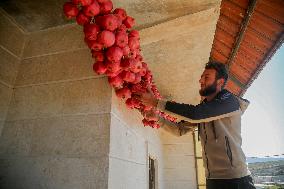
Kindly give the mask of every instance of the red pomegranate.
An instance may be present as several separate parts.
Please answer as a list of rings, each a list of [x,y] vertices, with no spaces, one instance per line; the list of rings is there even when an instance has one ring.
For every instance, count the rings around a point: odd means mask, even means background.
[[[126,103],[127,107],[132,108],[130,109],[137,108],[137,109],[140,108],[141,102],[141,101],[135,98],[131,97],[132,98],[128,98],[125,103]]]
[[[135,80],[132,82],[135,84],[139,84],[137,83],[141,82],[141,75],[138,73],[136,73],[135,76]]]
[[[97,61],[99,62],[103,62],[104,60],[104,55],[102,51],[96,51],[92,50],[91,53],[92,53],[92,57]]]
[[[103,31],[100,33],[99,33],[97,41],[102,44],[103,44],[104,47],[111,47],[115,42],[115,35],[114,33],[110,31],[105,30]]]
[[[70,19],[77,16],[79,12],[79,8],[78,10],[77,6],[70,2],[66,2],[63,7],[64,13],[67,18]]]
[[[93,3],[84,7],[83,10],[83,11],[85,15],[90,17],[98,15],[100,12],[100,5],[95,1],[93,1]]]
[[[122,71],[120,74],[121,77],[124,81],[129,82],[130,82],[130,83],[135,81],[135,74],[129,71]]]
[[[102,3],[104,3],[110,0],[97,0],[97,2]]]
[[[139,54],[138,54],[135,59],[141,62],[143,61],[143,57]]]
[[[122,87],[124,81],[122,80],[120,76],[116,76],[114,77],[110,77],[109,76],[108,81],[110,85],[117,88]]]
[[[125,20],[124,19],[123,23],[127,28],[132,28],[135,24],[135,19],[129,16],[127,16]]]
[[[106,55],[107,59],[112,62],[120,62],[121,59],[123,55],[123,53],[122,49],[116,46],[113,46],[111,47],[107,50]]]
[[[83,25],[89,23],[90,22],[90,18],[85,15],[84,14],[84,13],[80,11],[76,17],[76,20],[79,25]]]
[[[115,44],[119,47],[123,48],[128,45],[128,36],[126,32],[117,32],[115,38],[116,36],[116,39]]]
[[[130,58],[135,59],[137,55],[136,51],[130,50],[129,57]]]
[[[103,45],[95,40],[90,40],[86,38],[84,39],[89,48],[95,51],[99,51],[103,49]]]
[[[142,67],[142,63],[139,61],[135,59],[133,60],[135,60],[133,65],[131,67],[131,71],[135,73],[139,73],[141,71]]]
[[[129,32],[129,37],[137,38],[139,40],[140,39],[140,35],[138,30],[133,30]]]
[[[102,63],[104,62],[97,62],[93,64],[93,69],[96,73],[100,75],[105,73],[107,71],[107,67]]]
[[[95,24],[92,24],[88,23],[84,25],[84,33],[86,38],[90,40],[95,40],[97,39],[97,35],[100,30],[99,26]]]
[[[127,15],[126,11],[124,9],[120,8],[116,8],[113,12],[114,14],[118,15],[121,20],[124,21],[126,19]]]
[[[113,4],[112,1],[108,0],[110,1],[100,1],[103,3],[100,3],[100,13],[103,14],[109,14],[113,8]]]
[[[128,57],[130,53],[130,49],[128,45],[124,47],[123,50],[123,55],[127,57],[127,55]]]
[[[109,77],[115,77],[119,75],[122,71],[123,70],[116,71],[118,72],[113,72],[109,70],[107,70],[105,74]]]
[[[91,4],[94,0],[72,0],[73,3],[77,5],[79,5],[79,4],[83,6],[86,6]]]
[[[107,14],[109,15],[100,16],[97,20],[98,25],[101,25],[99,26],[106,30],[113,31],[118,28],[119,21],[118,17],[112,14]]]
[[[142,83],[138,83],[131,85],[131,92],[134,93],[145,93],[147,90],[147,88],[145,88],[140,84]]]
[[[112,72],[116,72],[120,71],[121,68],[120,63],[121,62],[113,62],[106,60],[104,63],[109,71]]]
[[[139,73],[141,76],[145,76],[146,72],[146,70],[142,65],[141,71],[140,69]]]
[[[120,98],[126,98],[127,99],[131,97],[131,92],[129,88],[128,87],[124,87],[121,89],[116,90],[116,95]]]
[[[130,49],[134,51],[140,48],[140,44],[138,39],[134,37],[129,37],[128,42],[128,46],[129,44]]]
[[[127,30],[126,26],[123,24],[121,24],[117,29],[116,31],[119,32],[126,32]]]

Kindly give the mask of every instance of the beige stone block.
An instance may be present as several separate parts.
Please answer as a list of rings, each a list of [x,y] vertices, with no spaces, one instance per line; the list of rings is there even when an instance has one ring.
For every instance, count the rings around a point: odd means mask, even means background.
[[[194,181],[165,181],[164,186],[165,186],[164,189],[188,189],[186,188],[191,189],[197,188],[196,182]]]
[[[166,154],[164,157],[164,163],[163,167],[166,168],[180,168],[195,169],[195,157],[191,155],[172,155]]]
[[[189,132],[184,135],[180,136],[176,136],[162,129],[161,130],[161,140],[162,140],[164,144],[170,144],[187,143],[191,143],[192,145],[193,141],[193,137],[191,132]]]
[[[34,122],[33,120],[22,120],[24,121],[6,122],[5,122],[0,140],[0,152],[1,156],[11,155],[12,156],[25,156],[29,155],[32,139],[33,132]]]
[[[48,84],[44,85],[36,85],[28,87],[24,87],[16,88],[13,96],[11,102],[11,104],[7,118],[9,120],[27,119],[34,118],[52,117],[65,114],[99,113],[103,113],[110,112],[111,94],[111,90],[107,82],[106,78],[98,78],[94,79],[88,79],[84,80],[61,83]]]
[[[146,61],[149,65],[150,70],[152,70],[154,76],[154,80],[158,87],[158,88],[162,95],[171,97],[175,102],[190,103],[198,104],[200,99],[198,92],[199,90],[199,82],[200,76],[204,68],[204,64],[208,62],[213,41],[217,21],[219,14],[219,6],[217,5],[210,9],[202,11],[172,20],[141,31],[141,36],[142,52]]]
[[[191,144],[184,144],[180,143],[182,144],[164,144],[163,147],[163,153],[169,155],[194,155],[194,146]]]
[[[62,110],[63,114],[67,114],[90,113],[103,113],[110,112],[111,104],[111,88],[109,85],[106,77],[101,78],[91,79],[71,82],[66,83],[64,92],[63,97],[63,108]]]
[[[126,107],[125,102],[124,100],[118,98],[114,92],[114,90],[112,90],[112,100],[111,111],[115,116],[117,118],[123,122],[126,126],[138,135],[142,137],[147,141],[148,141],[153,144],[159,146],[161,143],[161,139],[160,134],[161,130],[159,129],[154,129],[150,127],[145,127],[142,123],[143,117],[138,110],[133,110]]]
[[[6,189],[14,188],[25,189],[27,188],[32,189],[92,189],[96,188],[107,189],[108,166],[108,157],[94,158],[67,158],[45,157],[32,157],[28,158],[14,158],[8,159],[0,158],[0,174],[2,178],[0,182],[1,188]]]
[[[13,89],[4,85],[0,82],[0,121],[4,121],[6,118],[7,113],[9,108],[10,101],[13,91]]]
[[[128,14],[132,16],[136,19],[136,27],[141,28],[149,27],[184,15],[190,14],[204,10],[208,9],[220,3],[220,0],[194,0],[188,1],[184,0],[170,1],[149,1],[133,0],[129,1],[121,0],[115,0],[115,7],[124,7]]]
[[[87,48],[87,47],[84,42],[84,35],[82,29],[82,27],[75,24],[71,24],[73,25],[67,25],[62,27],[58,27],[53,29],[45,30],[37,32],[32,33],[27,36],[27,40],[24,51],[23,58],[48,54],[53,53],[57,53],[61,51],[73,51],[82,48]]]
[[[110,118],[109,114],[104,114],[100,115],[91,115],[69,116],[57,118],[39,119],[35,121],[35,126],[33,132],[31,148],[31,156],[43,156],[45,155],[54,156],[61,155],[59,156],[78,157],[99,157],[106,156],[109,152],[109,132]]]
[[[21,55],[24,43],[25,37],[24,33],[13,23],[5,16],[4,16],[2,12],[0,10],[0,45],[12,52],[15,56],[20,57],[21,57]]]
[[[193,168],[190,169],[186,168],[165,168],[164,171],[164,180],[171,181],[187,181],[196,182],[196,176],[195,169]]]
[[[93,66],[94,60],[92,59],[90,51],[86,49],[76,51],[50,55],[25,59],[21,63],[17,77],[16,84],[14,85],[19,86],[31,84],[45,83],[58,81],[65,80],[74,80],[83,78],[90,77],[97,75],[93,70]]]
[[[111,120],[110,141],[110,156],[119,158],[135,162],[140,163],[146,164],[147,156],[146,142],[145,139],[135,133],[125,126],[123,122],[122,122],[118,119],[116,117],[112,116]]]
[[[1,47],[0,48],[0,57],[1,61],[0,66],[0,80],[1,80],[9,85],[14,86],[14,84],[16,77],[18,69],[19,63],[20,62],[19,59],[9,53]]]
[[[147,188],[146,182],[145,182],[147,178],[147,174],[148,168],[143,164],[139,164],[119,159],[114,158],[110,158],[109,161],[109,178],[108,183],[109,189],[124,189],[128,188],[143,189]]]
[[[7,120],[12,120],[27,119],[41,117],[57,116],[62,113],[62,106],[64,90],[64,84],[58,83],[59,84],[45,85],[35,86],[19,88],[14,89],[14,92],[12,97],[10,106],[9,111],[7,116]]]

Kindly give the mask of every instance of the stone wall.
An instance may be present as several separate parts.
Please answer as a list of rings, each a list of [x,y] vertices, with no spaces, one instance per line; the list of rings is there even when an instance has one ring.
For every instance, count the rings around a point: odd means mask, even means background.
[[[108,157],[109,149],[110,125],[111,89],[108,85],[106,78],[94,74],[92,70],[93,61],[82,39],[81,27],[72,25],[27,34],[25,47],[15,82],[14,89],[1,138],[0,151],[1,188],[37,188],[67,189],[76,188],[107,188],[109,162]]]
[[[156,188],[163,189],[173,189],[196,188],[196,181],[193,142],[193,136],[189,133],[181,137],[174,136],[162,129],[153,129],[149,127],[143,127],[141,115],[136,111],[127,109],[123,102],[116,97],[113,90],[109,87],[106,76],[97,76],[92,70],[93,61],[90,53],[83,41],[82,28],[73,24],[63,26],[30,33],[24,33],[5,17],[1,15],[0,57],[5,61],[0,66],[1,105],[0,120],[4,124],[0,142],[0,188],[30,188],[75,189],[96,188],[125,189],[129,188],[142,189],[148,189],[148,157],[154,158],[156,163]],[[156,82],[163,95],[170,95],[176,100],[191,103],[198,103],[198,79],[205,63],[208,59],[218,14],[219,6],[215,3],[204,10],[141,30],[141,34],[143,54],[153,73]]]
[[[12,94],[15,81],[24,45],[25,38],[24,33],[3,11],[0,11],[0,61],[1,59],[0,66],[0,135],[2,130],[6,117],[9,106],[10,101]]]

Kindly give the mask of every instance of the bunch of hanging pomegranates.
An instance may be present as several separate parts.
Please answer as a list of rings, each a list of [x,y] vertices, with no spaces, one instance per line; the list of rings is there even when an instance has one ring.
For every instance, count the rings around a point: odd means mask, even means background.
[[[153,82],[153,76],[147,65],[143,60],[140,47],[140,38],[139,31],[132,29],[135,24],[135,19],[129,16],[124,9],[120,8],[113,9],[113,4],[111,0],[71,0],[70,2],[66,2],[63,7],[64,13],[68,19],[75,18],[78,24],[83,26],[83,29],[85,37],[85,42],[91,50],[92,57],[96,60],[93,66],[93,70],[99,75],[103,74],[107,75],[109,84],[114,88],[118,97],[124,99],[127,106],[132,109],[138,109],[143,116],[148,111],[152,111],[153,107],[145,106],[139,99],[135,98],[136,96],[151,90],[157,99],[161,99],[161,96],[156,86]],[[141,122],[146,126],[150,126],[154,128],[159,128],[159,124],[155,121],[144,118]],[[158,114],[168,120],[174,121],[176,119],[160,111],[154,111]]]

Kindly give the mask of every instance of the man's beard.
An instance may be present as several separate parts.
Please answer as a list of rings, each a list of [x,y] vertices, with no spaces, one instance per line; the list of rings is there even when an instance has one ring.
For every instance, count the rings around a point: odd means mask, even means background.
[[[217,89],[217,81],[215,80],[213,84],[203,89],[201,89],[199,90],[199,94],[202,96],[208,96],[215,93]]]

